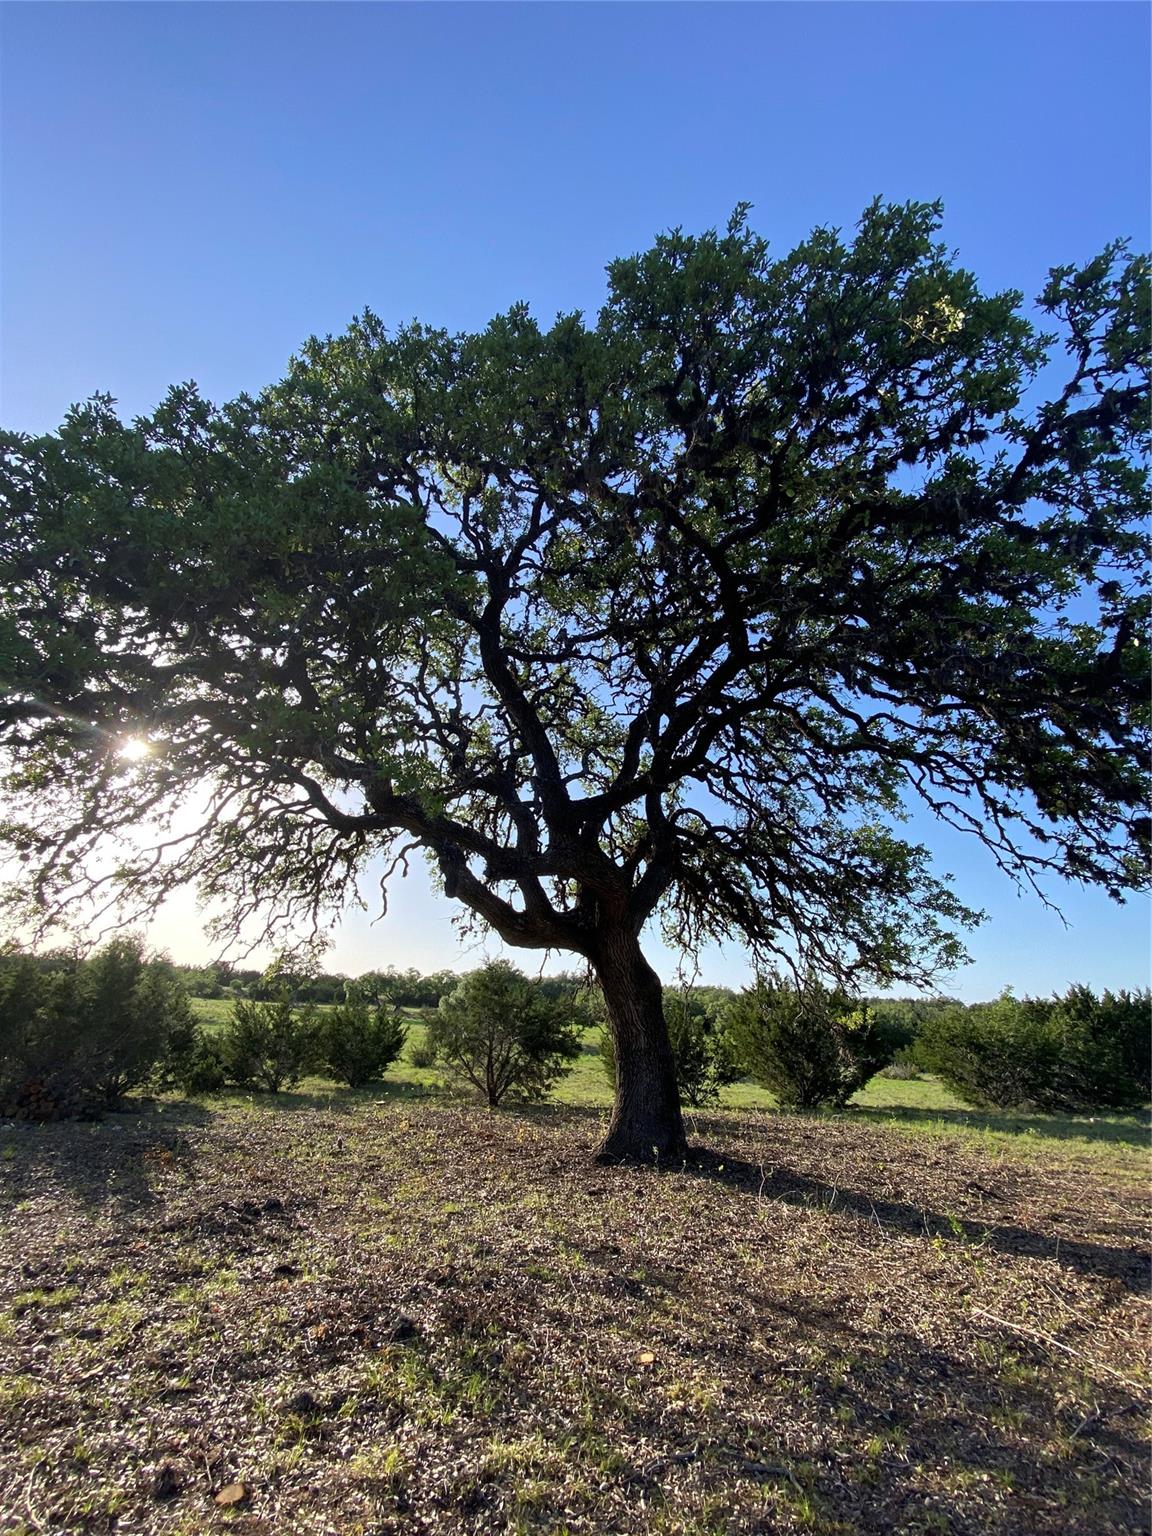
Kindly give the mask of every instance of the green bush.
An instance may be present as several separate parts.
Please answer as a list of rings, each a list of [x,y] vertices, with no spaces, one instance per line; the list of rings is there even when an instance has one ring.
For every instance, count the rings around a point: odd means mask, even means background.
[[[191,1024],[190,1004],[181,980],[167,960],[146,957],[141,939],[126,937],[113,940],[77,969],[75,987],[76,1025],[94,1087],[105,1106],[119,1102],[128,1092],[151,1081],[161,1068],[170,1046]]]
[[[117,937],[86,960],[67,952],[38,957],[10,949],[0,957],[0,1112],[38,1120],[93,1113],[120,1103],[129,1091],[158,1081],[171,1046],[191,1024],[190,1006],[179,976],[167,960],[146,954],[140,938]]]
[[[843,1107],[853,1094],[892,1059],[898,1039],[875,1021],[867,1007],[856,1006],[848,996],[809,978],[797,986],[772,976],[741,992],[727,1007],[726,1035],[737,1064],[750,1076],[772,1092],[782,1106],[792,1108]]]
[[[665,990],[663,1008],[673,1053],[678,1088],[682,1102],[696,1108],[715,1102],[722,1088],[742,1075],[719,1015],[719,1008],[709,999],[705,1001],[692,992]],[[606,1024],[599,1035],[598,1048],[602,1065],[610,1083],[614,1086],[616,1074],[615,1047],[610,1029]]]
[[[0,1115],[24,1119],[43,1120],[76,1116],[96,1110],[98,1097],[86,1069],[76,1030],[73,986],[75,961],[69,956],[62,967],[49,971],[44,961],[12,947],[0,954]]]
[[[227,1087],[228,1075],[221,1045],[217,1036],[209,1033],[192,1019],[186,1030],[181,1030],[170,1042],[161,1077],[161,1086],[172,1087],[189,1096],[217,1093]]]
[[[447,1075],[476,1088],[493,1108],[508,1098],[541,1099],[580,1053],[580,1027],[564,1003],[547,998],[539,986],[506,961],[497,961],[467,975],[442,1000],[428,1027],[428,1040]]]
[[[1018,998],[1007,992],[991,1003],[952,1009],[928,1021],[917,1043],[917,1057],[964,1098],[975,1105],[1063,1113],[1080,1110],[1137,1108],[1152,1098],[1152,1048],[1149,1037],[1149,993],[1145,991],[1095,994],[1085,986],[1074,986],[1064,995],[1050,999]]]
[[[357,1088],[379,1078],[399,1055],[407,1037],[407,1031],[401,1013],[385,1006],[370,1007],[362,997],[352,996],[320,1017],[317,1026],[317,1061],[322,1070],[335,1080]]]
[[[410,1063],[415,1067],[421,1069],[430,1069],[435,1065],[437,1058],[437,1051],[433,1045],[426,1041],[422,1043],[414,1043],[411,1047],[408,1054]]]
[[[914,1045],[898,1048],[890,1061],[878,1074],[886,1079],[908,1081],[921,1079],[923,1073]]]
[[[309,1007],[299,1011],[287,998],[269,1002],[237,1001],[217,1040],[227,1079],[241,1087],[276,1093],[299,1082],[316,1064],[318,1052],[317,1030],[314,1012]]]

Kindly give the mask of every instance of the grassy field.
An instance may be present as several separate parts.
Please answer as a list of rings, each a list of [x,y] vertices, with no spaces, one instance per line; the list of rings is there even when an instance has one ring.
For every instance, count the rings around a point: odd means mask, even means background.
[[[604,1169],[590,1162],[603,1111],[557,1104],[499,1114],[430,1098],[408,1077],[359,1096],[312,1084],[291,1095],[164,1103],[92,1124],[0,1125],[0,1528],[9,1533],[100,1532],[187,1536],[231,1528],[258,1536],[404,1536],[411,1534],[542,1536],[889,1536],[1117,1536],[1143,1529],[1148,1401],[1146,1157],[1124,1141],[947,1123],[947,1106],[869,1105],[832,1118],[739,1108],[693,1117],[693,1138],[709,1151],[681,1170]]]

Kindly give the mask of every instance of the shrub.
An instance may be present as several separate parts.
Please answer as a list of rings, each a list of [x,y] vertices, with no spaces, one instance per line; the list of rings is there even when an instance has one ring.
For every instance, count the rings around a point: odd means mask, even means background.
[[[435,1065],[437,1058],[437,1051],[431,1043],[426,1041],[422,1043],[414,1043],[409,1050],[409,1060],[412,1065],[420,1069],[430,1069]]]
[[[580,1053],[579,1026],[563,1003],[549,1000],[535,984],[507,961],[497,961],[465,976],[443,999],[428,1026],[429,1045],[437,1054],[446,1073],[480,1091],[493,1108],[508,1098],[541,1099]]]
[[[879,1076],[892,1080],[918,1080],[923,1074],[914,1047],[906,1046],[897,1050],[889,1064],[881,1069]]]
[[[228,1078],[223,1052],[219,1039],[206,1031],[191,1019],[187,1028],[171,1039],[160,1079],[161,1086],[178,1088],[183,1093],[193,1096],[220,1092],[226,1085]]]
[[[674,1058],[677,1082],[681,1100],[694,1108],[716,1102],[722,1088],[742,1075],[716,1009],[691,992],[665,991],[663,1006]],[[616,1066],[613,1036],[606,1025],[599,1036],[598,1047],[602,1065],[611,1085],[615,1085]]]
[[[24,1119],[43,1120],[80,1115],[96,1108],[96,1092],[84,1071],[75,1026],[71,968],[49,972],[42,961],[13,947],[0,954],[0,1115]]]
[[[227,1079],[243,1087],[276,1093],[299,1082],[316,1063],[317,1045],[315,1017],[311,1009],[299,1010],[284,998],[270,1002],[238,1001],[217,1040]]]
[[[333,1007],[319,1019],[317,1026],[317,1060],[322,1069],[335,1080],[354,1088],[360,1087],[380,1077],[398,1056],[407,1038],[407,1030],[399,1012],[383,1006],[371,1008],[362,997],[351,996],[343,1003]]]
[[[748,1074],[772,1092],[782,1106],[792,1108],[843,1107],[852,1095],[892,1059],[896,1041],[873,1019],[868,1008],[856,1008],[849,997],[808,977],[799,987],[771,976],[739,994],[727,1008],[727,1035],[736,1061]]]
[[[112,1105],[153,1078],[168,1051],[170,1043],[191,1025],[190,1003],[182,983],[171,964],[162,959],[146,957],[141,939],[127,937],[114,939],[77,970],[75,991],[77,1029],[93,1085],[105,1105]]]
[[[965,1099],[978,1106],[1035,1109],[1050,1112],[1137,1108],[1152,1096],[1152,1078],[1148,992],[1105,992],[1099,999],[1088,987],[1074,986],[1063,997],[1018,999],[1007,992],[991,1003],[953,1009],[930,1020],[917,1043],[918,1057]]]
[[[0,960],[0,1111],[40,1119],[80,1115],[118,1104],[129,1091],[154,1080],[171,1044],[191,1023],[189,1004],[180,979],[168,961],[147,955],[139,938],[121,936],[84,961],[70,953],[37,957],[10,950]]]

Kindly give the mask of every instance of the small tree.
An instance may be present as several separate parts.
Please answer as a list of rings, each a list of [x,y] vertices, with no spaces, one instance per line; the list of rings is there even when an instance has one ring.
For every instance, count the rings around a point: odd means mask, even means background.
[[[194,1096],[219,1092],[227,1085],[228,1075],[220,1038],[208,1032],[191,1019],[188,1026],[170,1039],[168,1052],[158,1077],[159,1085],[168,1088],[175,1087],[185,1094]]]
[[[79,1114],[118,1104],[128,1092],[156,1079],[161,1064],[192,1028],[190,1008],[181,979],[167,959],[147,955],[139,937],[119,937],[85,960],[69,952],[37,957],[9,949],[0,961],[0,1103],[6,1111],[44,1119]]]
[[[13,946],[0,953],[0,1115],[31,1119],[47,1119],[80,1113],[92,1106],[92,1094],[78,1059],[69,972],[49,972],[41,961]]]
[[[299,1082],[316,1060],[317,1048],[315,1017],[311,1009],[298,1010],[286,998],[269,1002],[237,1001],[219,1039],[221,1056],[229,1079],[241,1086],[276,1093]]]
[[[1059,1070],[1055,1083],[1046,1092],[1042,1106],[1058,1110],[1082,1108],[1137,1109],[1152,1099],[1152,995],[1148,990],[1105,992],[1098,998],[1087,986],[1075,985],[1052,1003],[1051,1026],[1060,1035]]]
[[[465,976],[443,1000],[428,1026],[428,1039],[448,1074],[471,1085],[484,1095],[492,1108],[508,1098],[541,1099],[580,1053],[580,1028],[568,1008],[543,996],[541,989],[507,961],[495,961]]]
[[[866,1006],[857,1008],[846,994],[826,987],[810,977],[797,987],[777,978],[763,979],[734,998],[728,1009],[727,1032],[736,1059],[751,1076],[771,1091],[782,1106],[792,1108],[843,1107],[855,1092],[892,1059],[897,1041],[875,1022]]]
[[[356,1089],[382,1076],[390,1064],[398,1057],[407,1037],[407,1029],[399,1012],[385,1006],[371,1007],[363,997],[354,993],[319,1019],[317,1026],[317,1061],[330,1077]]]

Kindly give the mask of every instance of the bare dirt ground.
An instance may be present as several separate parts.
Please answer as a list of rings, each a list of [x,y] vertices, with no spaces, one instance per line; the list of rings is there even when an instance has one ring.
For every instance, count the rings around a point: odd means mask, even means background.
[[[1081,1157],[1053,1141],[1024,1158],[952,1138],[797,1117],[729,1112],[696,1124],[711,1152],[698,1166],[663,1173],[592,1166],[596,1118],[573,1110],[520,1115],[399,1104],[270,1111],[173,1105],[92,1125],[0,1126],[0,1529],[7,1532],[244,1533],[823,1533],[1127,1533],[1144,1529],[1149,1401],[1146,1193],[1137,1152],[1113,1161]]]

